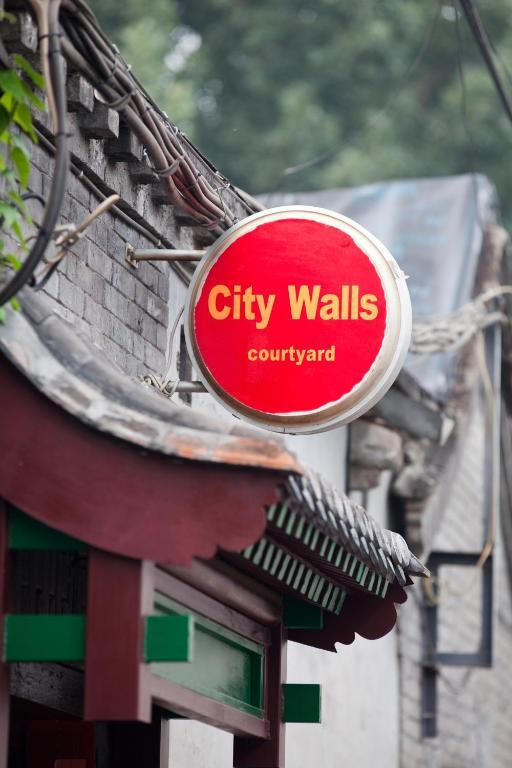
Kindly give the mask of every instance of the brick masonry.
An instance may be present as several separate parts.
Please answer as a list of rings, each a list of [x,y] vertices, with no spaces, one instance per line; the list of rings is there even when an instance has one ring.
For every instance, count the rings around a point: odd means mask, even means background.
[[[169,201],[143,155],[142,147],[115,113],[93,98],[87,85],[74,73],[67,85],[73,95],[68,116],[71,133],[71,158],[82,174],[69,173],[60,222],[79,224],[102,200],[89,188],[92,182],[104,197],[115,193],[120,195],[119,207],[129,218],[107,213],[94,220],[80,240],[71,248],[45,288],[45,293],[54,302],[56,311],[76,326],[108,354],[111,360],[129,375],[139,377],[148,372],[161,376],[164,371],[169,328],[185,299],[186,283],[166,262],[141,262],[136,270],[125,261],[126,243],[136,248],[151,248],[158,242],[167,247],[199,249],[212,241],[213,235],[182,216]],[[48,196],[53,170],[53,158],[43,143],[32,148],[32,155],[29,191]],[[231,208],[240,219],[251,212],[240,199],[228,189],[223,192]],[[40,223],[42,211],[39,201],[30,201],[29,206],[35,225]],[[42,111],[35,116],[37,126],[49,134],[48,115]],[[199,159],[193,158],[199,172],[210,173]],[[106,136],[104,126],[106,121],[113,131]],[[183,363],[185,351],[182,344],[180,351]]]
[[[112,361],[129,375],[139,377],[148,372],[161,375],[164,371],[169,328],[184,301],[187,286],[165,262],[142,263],[134,270],[125,260],[126,242],[137,248],[153,248],[158,241],[165,247],[190,248],[203,247],[214,238],[211,233],[196,226],[171,204],[150,166],[142,146],[123,121],[122,115],[97,100],[92,87],[79,74],[67,69],[68,118],[72,163],[81,173],[69,173],[60,223],[80,223],[99,203],[103,197],[114,193],[120,194],[119,208],[128,216],[128,220],[114,214],[103,214],[88,227],[83,238],[71,249],[48,283],[45,292],[53,303],[57,312],[74,324],[107,354]],[[20,52],[38,68],[37,29],[31,15],[20,13],[15,24],[0,23],[0,34],[10,50]],[[53,157],[47,142],[43,141],[32,150],[29,190],[47,198],[53,173]],[[224,198],[239,219],[250,213],[248,206],[230,189],[225,189]],[[51,141],[52,133],[48,112],[34,110],[35,125]],[[31,234],[41,221],[42,209],[40,203],[33,200],[28,205],[34,224],[28,229]],[[211,167],[194,155],[190,160],[205,177],[212,175]],[[184,347],[177,344],[183,367]],[[91,190],[91,183],[100,191],[100,197]],[[17,251],[17,243],[8,243]],[[137,224],[149,233],[143,234]],[[53,255],[53,246],[47,255]]]
[[[164,262],[144,263],[136,270],[129,266],[124,258],[126,241],[136,247],[151,247],[153,244],[113,215],[103,214],[67,254],[62,263],[49,280],[45,292],[53,301],[57,312],[74,324],[109,355],[112,360],[129,375],[139,376],[148,371],[158,374],[163,372],[167,335],[170,267]],[[78,179],[70,173],[68,190],[62,211],[61,223],[80,223],[98,202]],[[35,191],[47,188],[53,163],[42,148],[36,148],[30,186]]]

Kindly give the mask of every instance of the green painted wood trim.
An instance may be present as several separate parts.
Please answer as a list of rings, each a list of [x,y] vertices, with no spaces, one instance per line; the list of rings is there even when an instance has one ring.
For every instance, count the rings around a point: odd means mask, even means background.
[[[304,601],[296,599],[290,596],[285,596],[283,603],[283,618],[285,627],[289,629],[323,629],[324,623],[324,618],[323,611],[320,607]]]
[[[260,718],[264,717],[265,646],[195,612],[160,593],[155,594],[155,612],[166,618],[170,616],[192,616],[194,620],[194,657],[189,664],[179,664],[160,662],[152,663],[152,673],[169,679],[198,693]]]
[[[321,686],[318,684],[291,684],[287,683],[283,685],[283,713],[282,718],[284,723],[321,723]]]
[[[43,524],[11,506],[9,513],[9,547],[13,550],[42,550],[65,551],[83,551],[87,549],[87,545],[82,542]]]
[[[193,658],[194,638],[194,618],[187,615],[170,615],[166,616],[150,616],[145,619],[145,662],[191,662]]]
[[[5,662],[82,662],[85,657],[85,636],[86,620],[84,615],[47,615],[43,614],[35,615],[24,615],[12,614],[6,616],[5,625]]]

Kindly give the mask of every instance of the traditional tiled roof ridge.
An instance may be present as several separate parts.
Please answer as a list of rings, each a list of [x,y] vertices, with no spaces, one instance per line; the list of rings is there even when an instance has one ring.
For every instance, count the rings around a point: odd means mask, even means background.
[[[429,572],[410,550],[402,536],[395,532],[381,528],[365,509],[340,492],[317,473],[306,470],[303,475],[289,475],[286,482],[282,487],[282,501],[298,511],[313,523],[331,539],[359,558],[374,571],[390,582],[397,580],[400,585],[407,585],[409,576],[428,576]]]

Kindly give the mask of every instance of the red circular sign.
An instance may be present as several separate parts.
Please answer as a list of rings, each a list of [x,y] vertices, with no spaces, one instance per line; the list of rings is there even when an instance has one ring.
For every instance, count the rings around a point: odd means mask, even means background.
[[[190,351],[208,388],[238,415],[265,426],[283,431],[316,431],[341,422],[347,410],[353,410],[355,400],[368,399],[376,385],[367,379],[372,372],[382,377],[394,354],[383,357],[386,338],[396,322],[397,296],[392,295],[399,269],[381,245],[382,256],[373,237],[341,216],[317,209],[294,208],[266,211],[236,225],[211,248],[199,266],[191,287],[188,311],[188,337]]]

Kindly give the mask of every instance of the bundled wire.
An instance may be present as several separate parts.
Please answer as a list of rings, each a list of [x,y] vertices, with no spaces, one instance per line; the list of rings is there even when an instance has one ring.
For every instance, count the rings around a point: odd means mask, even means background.
[[[162,181],[171,200],[178,208],[197,222],[217,235],[234,224],[237,219],[223,197],[223,191],[229,187],[234,195],[238,196],[235,189],[209,164],[208,178],[193,166],[192,155],[201,156],[184,136],[159,109],[131,72],[129,67],[102,31],[94,15],[82,0],[62,0],[62,9],[60,18],[62,33],[62,50],[69,61],[95,88],[109,107],[121,113],[129,127],[144,145],[156,174]],[[247,201],[240,199],[248,208]]]
[[[239,193],[197,150],[158,107],[132,73],[117,49],[103,33],[93,13],[82,0],[29,0],[38,23],[41,60],[55,139],[55,165],[52,183],[41,225],[27,258],[8,284],[0,290],[0,306],[7,302],[31,279],[47,248],[57,223],[66,188],[65,182],[70,163],[66,117],[66,92],[62,56],[94,86],[98,95],[109,107],[121,113],[127,124],[144,146],[156,176],[162,180],[172,203],[201,226],[218,236],[236,222],[237,218],[226,202],[223,192],[228,188],[249,213],[262,209],[261,205]],[[204,173],[197,170],[193,161],[194,155],[208,170]]]
[[[429,355],[441,352],[453,352],[460,349],[486,327],[507,321],[506,315],[500,310],[490,310],[488,306],[490,302],[503,296],[512,294],[512,286],[501,285],[484,292],[458,310],[444,317],[436,318],[420,323],[414,323],[410,352],[419,355]]]

